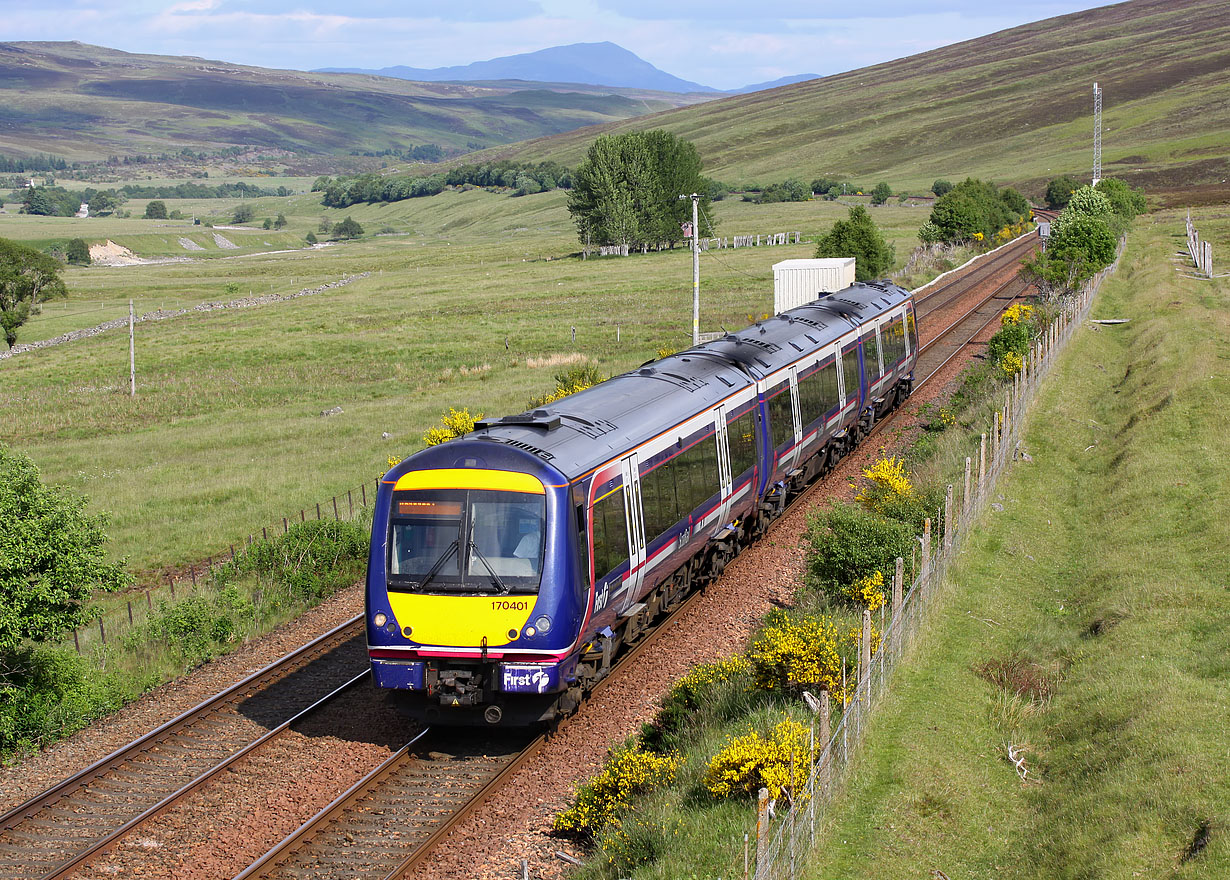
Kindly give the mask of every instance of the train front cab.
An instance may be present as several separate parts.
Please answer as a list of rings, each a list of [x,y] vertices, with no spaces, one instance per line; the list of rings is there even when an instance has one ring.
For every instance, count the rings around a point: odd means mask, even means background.
[[[376,687],[389,690],[398,709],[423,722],[457,725],[526,724],[551,718],[574,694],[577,637],[587,610],[588,592],[582,585],[575,520],[565,479],[539,459],[494,443],[458,441],[413,456],[386,476],[378,493],[367,582],[367,620],[369,653]]]

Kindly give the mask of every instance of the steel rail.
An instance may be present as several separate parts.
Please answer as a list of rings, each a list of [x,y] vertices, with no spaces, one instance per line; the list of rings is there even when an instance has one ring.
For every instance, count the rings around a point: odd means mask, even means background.
[[[164,813],[177,803],[223,771],[229,768],[262,746],[285,733],[292,724],[305,718],[357,686],[372,675],[368,668],[327,695],[270,730],[259,738],[199,775],[179,789],[126,823],[44,876],[40,880],[59,880],[108,850],[117,842],[138,828]]]

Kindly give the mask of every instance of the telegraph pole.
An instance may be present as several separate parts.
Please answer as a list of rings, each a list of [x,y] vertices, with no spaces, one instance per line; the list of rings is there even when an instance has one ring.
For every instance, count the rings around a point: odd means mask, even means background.
[[[693,262],[693,307],[692,340],[694,346],[699,344],[699,240],[698,209],[699,193],[679,195],[679,199],[691,199],[692,209],[691,233]]]
[[[1102,91],[1095,81],[1094,88],[1094,158],[1092,184],[1096,188],[1101,178],[1101,145],[1102,123]]]
[[[135,319],[133,300],[130,299],[129,329],[130,331],[130,396],[135,398],[135,329],[134,331]]]

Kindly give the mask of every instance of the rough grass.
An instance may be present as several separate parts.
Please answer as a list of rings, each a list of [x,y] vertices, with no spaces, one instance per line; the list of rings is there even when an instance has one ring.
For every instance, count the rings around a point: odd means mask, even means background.
[[[136,332],[138,396],[128,397],[128,334],[121,330],[1,361],[0,404],[6,411],[0,439],[33,456],[48,479],[92,496],[93,508],[111,511],[113,550],[143,570],[194,562],[285,516],[377,477],[389,457],[403,457],[421,446],[421,435],[451,404],[490,414],[519,412],[529,397],[551,390],[550,370],[526,370],[528,358],[587,358],[607,375],[641,364],[662,347],[681,348],[690,341],[691,259],[687,250],[583,262],[560,192],[517,198],[474,190],[391,204],[326,210],[315,195],[258,201],[258,216],[284,212],[290,223],[282,235],[293,240],[349,214],[370,230],[386,225],[414,230],[413,235],[375,236],[322,249],[112,268],[67,268],[70,295],[21,328],[20,341],[38,340],[126,315],[130,297],[139,313],[269,292],[286,294],[366,271],[369,277],[319,295],[252,309],[205,313],[138,325]],[[759,206],[731,199],[714,205],[725,235],[801,231],[806,239],[799,245],[709,252],[702,260],[702,329],[735,328],[772,309],[772,263],[812,254],[814,237],[848,211],[843,204],[816,202]],[[109,238],[146,257],[152,220],[86,220],[0,215],[0,236],[35,242],[77,236]],[[926,209],[893,206],[873,212],[904,258]],[[227,238],[276,242],[271,233],[224,231]],[[219,216],[229,216],[237,201],[211,206]],[[342,415],[319,415],[340,405]]]
[[[1093,317],[1128,317],[1131,324],[1080,331],[1031,417],[1026,443],[1035,461],[1017,464],[1000,486],[1004,511],[989,513],[951,577],[940,612],[916,665],[903,670],[873,727],[847,796],[838,802],[806,876],[820,878],[868,876],[1031,877],[1222,877],[1230,867],[1230,849],[1225,836],[1230,787],[1222,768],[1230,739],[1224,718],[1230,602],[1225,583],[1230,527],[1221,513],[1230,497],[1223,450],[1230,419],[1222,403],[1230,382],[1228,284],[1180,280],[1169,258],[1181,243],[1182,215],[1170,213],[1145,219],[1131,238],[1127,260],[1096,303]],[[1224,237],[1230,224],[1209,212],[1198,221],[1206,238]],[[1006,754],[1010,744],[1030,772],[1024,784]]]

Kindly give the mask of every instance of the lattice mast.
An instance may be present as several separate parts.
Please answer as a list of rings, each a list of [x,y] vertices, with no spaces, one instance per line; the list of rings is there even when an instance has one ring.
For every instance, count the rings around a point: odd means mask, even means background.
[[[1101,145],[1102,123],[1102,92],[1096,81],[1093,88],[1094,94],[1094,147],[1092,184],[1096,187],[1101,178]]]

